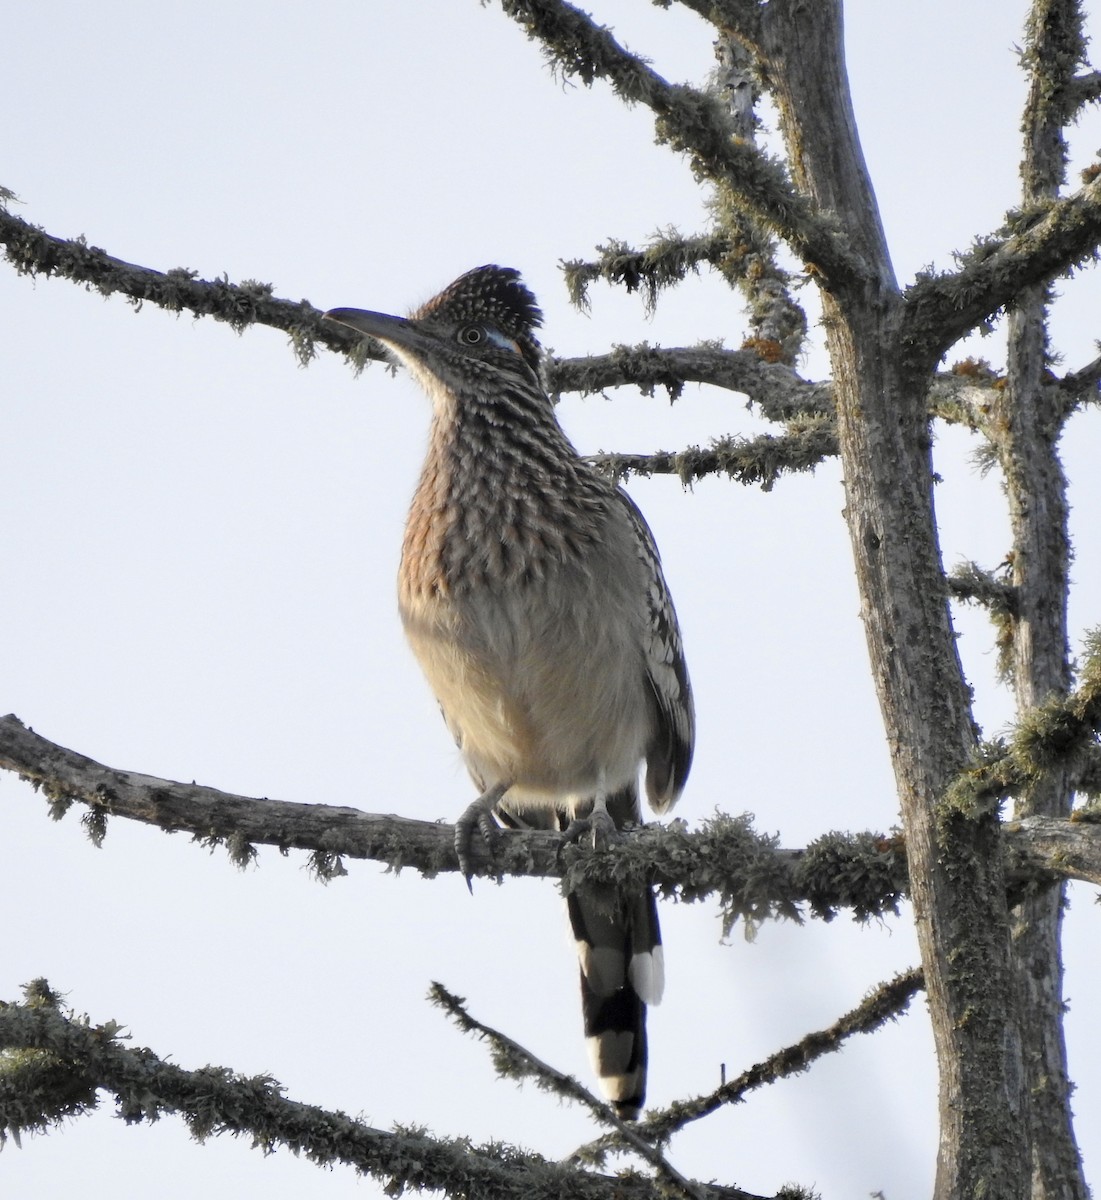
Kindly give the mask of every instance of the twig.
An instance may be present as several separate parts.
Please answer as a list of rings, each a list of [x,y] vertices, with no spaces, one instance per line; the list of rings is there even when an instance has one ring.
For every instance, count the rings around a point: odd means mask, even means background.
[[[479,1036],[490,1043],[495,1068],[501,1077],[521,1080],[529,1077],[541,1088],[559,1096],[583,1104],[601,1123],[613,1127],[617,1139],[631,1147],[679,1192],[696,1200],[704,1200],[703,1188],[680,1174],[654,1145],[638,1135],[632,1125],[619,1119],[610,1106],[600,1100],[574,1078],[545,1063],[510,1037],[472,1017],[467,1009],[465,1000],[448,991],[442,984],[433,981],[429,994],[430,1000],[445,1011],[463,1032]]]
[[[748,1093],[783,1078],[804,1072],[820,1057],[838,1050],[854,1034],[872,1032],[905,1011],[914,995],[925,986],[921,968],[912,968],[893,979],[879,985],[859,1004],[827,1028],[809,1033],[797,1042],[781,1049],[706,1095],[689,1101],[676,1102],[663,1111],[649,1114],[638,1130],[643,1136],[663,1145],[678,1131],[725,1105],[741,1102]]]

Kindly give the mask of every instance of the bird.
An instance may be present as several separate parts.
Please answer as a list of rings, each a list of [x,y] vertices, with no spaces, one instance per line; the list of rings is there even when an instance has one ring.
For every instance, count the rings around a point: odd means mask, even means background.
[[[620,837],[626,826],[640,823],[639,782],[643,766],[648,804],[659,815],[671,809],[684,788],[693,757],[695,716],[679,625],[651,530],[628,494],[580,456],[560,425],[544,381],[545,361],[537,335],[544,316],[517,270],[490,264],[468,271],[406,317],[352,308],[332,308],[323,316],[380,342],[430,398],[433,410],[427,452],[405,525],[397,597],[403,628],[479,794],[456,822],[456,852],[469,887],[472,839],[477,831],[493,850],[501,827],[556,829],[570,838],[589,831],[598,847]],[[622,1120],[637,1120],[645,1100],[647,1064],[646,1007],[660,1001],[664,983],[663,950],[653,887],[629,893],[577,889],[567,896],[567,910],[580,964],[583,1025],[590,1057],[605,1097]]]

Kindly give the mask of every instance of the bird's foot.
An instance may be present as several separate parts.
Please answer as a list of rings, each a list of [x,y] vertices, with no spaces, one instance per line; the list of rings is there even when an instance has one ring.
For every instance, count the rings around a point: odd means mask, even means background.
[[[593,850],[602,851],[619,839],[620,835],[614,821],[603,804],[596,804],[589,816],[573,819],[562,835],[564,844],[578,843],[585,834],[591,835]]]
[[[499,841],[500,829],[494,815],[497,804],[507,790],[507,785],[495,785],[480,796],[466,808],[455,824],[454,843],[460,869],[471,892],[473,871],[472,850],[474,831],[478,830],[491,855],[495,852]]]

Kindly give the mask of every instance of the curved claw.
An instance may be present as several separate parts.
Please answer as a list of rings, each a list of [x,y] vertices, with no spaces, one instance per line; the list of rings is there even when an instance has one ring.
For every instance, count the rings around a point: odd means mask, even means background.
[[[455,823],[454,843],[460,869],[465,879],[468,890],[472,892],[473,866],[471,852],[474,831],[477,827],[492,856],[499,841],[500,828],[495,819],[494,812],[498,803],[508,788],[508,784],[497,784],[481,795],[466,808]]]
[[[576,843],[586,834],[591,834],[593,847],[597,851],[602,851],[619,839],[620,835],[614,821],[604,805],[598,803],[587,817],[573,819],[562,835],[563,843]]]

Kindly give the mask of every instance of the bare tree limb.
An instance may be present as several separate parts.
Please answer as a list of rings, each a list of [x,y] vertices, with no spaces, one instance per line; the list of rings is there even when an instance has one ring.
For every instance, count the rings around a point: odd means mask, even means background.
[[[1017,609],[1017,593],[1013,585],[982,569],[975,562],[968,561],[957,566],[948,577],[948,583],[953,598],[966,602],[978,603],[999,616],[1009,617],[1014,615]]]
[[[980,240],[955,273],[922,276],[907,290],[906,340],[924,355],[939,357],[962,336],[1012,302],[1024,288],[1049,281],[1096,257],[1101,239],[1101,175],[1075,193],[1012,218],[998,236]]]
[[[1055,195],[1065,179],[1067,156],[1065,130],[1074,120],[1080,107],[1078,79],[1075,73],[1086,61],[1087,40],[1084,36],[1081,0],[1034,0],[1026,22],[1026,44],[1021,56],[1021,63],[1030,83],[1024,114],[1025,153],[1021,168],[1022,191],[1026,201],[1035,197]]]
[[[795,363],[805,346],[807,331],[806,311],[793,297],[793,276],[779,265],[776,245],[750,216],[740,208],[728,191],[718,190],[712,205],[712,219],[727,232],[732,250],[717,264],[728,281],[742,292],[748,308],[751,335],[746,344],[763,344],[778,351],[781,361]],[[761,150],[757,135],[762,127],[756,111],[761,95],[761,69],[749,44],[724,30],[715,41],[714,50],[717,63],[712,86],[723,98],[729,110],[735,137],[742,138]]]
[[[629,293],[642,291],[647,311],[654,312],[659,293],[664,289],[682,281],[702,264],[714,266],[731,248],[731,239],[724,233],[685,236],[672,229],[654,235],[646,249],[638,250],[616,240],[597,246],[598,259],[589,261],[569,259],[562,266],[571,301],[580,309],[589,309],[588,287],[598,280],[623,287]]]
[[[1082,759],[1077,778],[1077,795],[1086,800],[1085,812],[1090,813],[1101,799],[1101,743],[1088,748]]]
[[[1035,873],[1051,873],[1067,879],[1077,879],[1101,886],[1101,861],[1097,855],[1101,844],[1101,812],[1088,809],[1068,819],[1046,816],[1031,816],[1008,822],[1005,827],[1007,848],[1010,858],[1010,875],[1022,878]]]
[[[1046,701],[1065,699],[1072,685],[1067,603],[1071,551],[1068,524],[1067,479],[1056,447],[1068,413],[1065,396],[1052,380],[1049,329],[1050,286],[1043,282],[1022,289],[1008,311],[1006,385],[995,397],[987,433],[1002,470],[1012,541],[1008,562],[1016,604],[999,624],[998,653],[1005,676],[1012,681],[1018,714],[1027,717]],[[1021,1030],[1034,1196],[1047,1200],[1087,1200],[1089,1192],[1075,1138],[1065,1038],[1061,935],[1067,888],[1061,884],[1024,896],[1011,915],[1011,966],[1019,1013],[1026,1014]],[[1072,93],[1075,74],[1086,58],[1081,0],[1034,0],[1026,24],[1026,43],[1021,59],[1029,85],[1023,116],[1022,200],[1025,207],[1053,202],[1065,185],[1068,150],[1065,128],[1079,110]],[[1034,777],[1014,794],[1013,817],[1068,817],[1072,811],[1076,779],[1082,756],[1071,754]]]
[[[726,1105],[742,1102],[750,1092],[777,1081],[807,1071],[816,1060],[831,1052],[837,1051],[855,1034],[872,1032],[905,1012],[914,995],[925,986],[921,968],[912,969],[875,988],[861,1003],[827,1028],[811,1032],[794,1044],[785,1047],[723,1084],[707,1095],[675,1103],[663,1110],[649,1113],[637,1128],[637,1134],[660,1144],[665,1144],[674,1133]],[[614,1143],[616,1135],[608,1135],[596,1144]]]
[[[174,312],[186,311],[225,322],[238,332],[256,323],[288,332],[299,360],[305,364],[315,357],[315,343],[344,354],[359,366],[368,359],[386,360],[384,349],[336,324],[321,321],[321,311],[305,301],[293,302],[275,297],[269,284],[201,280],[186,269],[163,272],[126,262],[80,240],[65,240],[48,233],[0,208],[0,239],[7,259],[20,273],[60,278],[95,289],[104,295],[120,294],[139,307],[147,302]],[[677,395],[684,382],[704,382],[756,395],[764,410],[814,408],[822,404],[829,385],[807,383],[788,367],[766,361],[753,351],[728,351],[717,347],[665,350],[644,346],[618,348],[607,356],[554,360],[548,366],[552,392],[591,391],[631,382],[650,389],[660,385]]]
[[[791,424],[791,432],[781,436],[766,434],[750,439],[734,438],[718,439],[708,448],[691,447],[678,452],[659,452],[648,455],[606,453],[590,456],[590,460],[617,479],[633,475],[676,474],[686,486],[707,475],[722,474],[739,483],[757,485],[768,492],[783,474],[812,470],[825,460],[837,454],[836,430],[831,419],[819,418]]]
[[[690,272],[697,272],[701,264],[709,265],[743,293],[747,303],[751,336],[746,339],[748,346],[769,346],[769,360],[793,363],[801,352],[806,336],[806,314],[789,296],[793,277],[776,264],[774,242],[743,213],[733,209],[721,215],[724,233],[683,237],[673,229],[657,235],[644,250],[636,250],[617,240],[597,247],[599,258],[594,261],[573,260],[562,264],[571,301],[582,309],[588,309],[588,286],[597,279],[624,287],[628,293],[642,290],[647,311],[654,312],[660,292],[684,280]]]
[[[834,386],[832,381],[805,380],[791,367],[763,356],[761,348],[731,350],[708,344],[687,348],[662,348],[643,343],[633,346],[616,346],[609,354],[549,360],[548,383],[556,398],[566,393],[595,394],[620,386],[637,386],[648,396],[661,386],[673,401],[681,396],[685,383],[707,384],[743,394],[766,420],[787,423],[814,416],[834,415]],[[1005,378],[985,364],[968,359],[935,376],[928,394],[928,414],[951,424],[963,424],[975,431],[983,428]],[[1070,406],[1072,396],[1087,398],[1101,376],[1101,358],[1059,382]],[[663,473],[656,464],[654,473]]]
[[[755,834],[746,818],[716,817],[692,834],[680,823],[644,826],[611,850],[597,854],[546,831],[503,831],[494,855],[476,838],[471,849],[475,873],[483,877],[520,876],[563,878],[569,891],[581,885],[650,881],[690,902],[718,893],[727,932],[739,918],[754,923],[774,917],[800,920],[800,903],[808,903],[813,913],[829,920],[839,908],[851,908],[860,918],[894,912],[905,881],[905,859],[897,842],[872,835],[831,835],[803,851],[778,851],[773,838]],[[238,866],[253,862],[256,844],[311,852],[316,873],[327,878],[342,871],[341,856],[377,861],[396,871],[412,867],[427,877],[458,870],[452,826],[343,807],[252,798],[107,767],[46,740],[10,715],[0,719],[0,766],[32,782],[49,799],[53,816],[60,817],[73,802],[89,807],[92,840],[101,840],[108,817],[123,817],[173,832],[185,832],[209,846],[225,845]]]
[[[503,830],[493,857],[477,838],[471,848],[476,875],[562,878],[568,888],[638,878],[691,902],[718,895],[727,933],[739,919],[754,924],[777,917],[801,921],[803,904],[813,916],[828,920],[846,908],[859,919],[894,913],[908,886],[905,852],[900,838],[871,833],[826,835],[804,849],[784,850],[772,838],[754,833],[749,819],[717,816],[691,832],[680,822],[643,826],[610,850],[596,854],[545,831]],[[254,798],[107,767],[45,739],[11,715],[0,718],[0,766],[29,781],[45,795],[57,820],[76,802],[89,808],[92,840],[102,840],[108,818],[114,816],[189,835],[207,846],[225,845],[238,866],[253,862],[257,844],[310,852],[316,874],[326,879],[343,872],[342,857],[380,862],[392,870],[413,869],[428,877],[458,871],[452,825],[336,806]],[[1006,843],[1022,867],[1010,880],[1021,887],[1031,878],[1067,877],[1101,885],[1101,826],[1083,817],[1075,820],[1038,819],[1006,828]],[[986,762],[966,774],[967,803],[982,803],[1031,775],[1066,742],[1068,731],[1058,713],[1048,715],[1049,729],[1027,729],[1022,746],[992,747]],[[1034,848],[1034,844],[1053,847],[1050,858]]]
[[[1065,396],[1066,416],[1083,404],[1096,403],[1101,399],[1101,355],[1076,371],[1068,373],[1059,381],[1059,385]]]
[[[544,1063],[513,1039],[470,1015],[465,1000],[451,993],[439,983],[433,983],[429,993],[430,1000],[443,1009],[463,1032],[475,1035],[489,1042],[496,1070],[501,1077],[520,1080],[531,1078],[540,1087],[561,1097],[582,1104],[603,1124],[611,1126],[619,1143],[632,1149],[664,1179],[674,1193],[690,1197],[694,1200],[704,1200],[705,1190],[679,1173],[653,1143],[637,1133],[634,1124],[619,1120],[610,1105],[600,1100],[574,1078]]]
[[[1079,110],[1089,104],[1101,100],[1101,71],[1095,70],[1076,75],[1068,87],[1068,98],[1075,111]]]
[[[315,342],[344,353],[360,366],[368,359],[384,360],[383,348],[331,322],[321,322],[321,311],[303,300],[296,303],[275,298],[271,285],[248,281],[235,285],[226,280],[200,281],[191,270],[177,269],[164,273],[118,259],[80,240],[65,240],[52,235],[0,208],[0,242],[4,247],[4,255],[20,274],[61,278],[93,288],[104,295],[122,294],[139,308],[145,301],[174,312],[186,311],[228,323],[238,333],[253,324],[262,324],[287,332],[300,363],[307,364],[315,355]]]
[[[630,292],[642,288],[648,309],[653,312],[660,290],[680,281],[703,262],[717,269],[746,299],[752,343],[769,345],[776,359],[792,364],[801,352],[807,332],[806,314],[792,296],[793,275],[779,266],[774,238],[723,189],[711,203],[716,232],[685,239],[674,230],[658,233],[644,251],[635,250],[618,241],[598,248],[598,261],[565,263],[567,282],[574,303],[585,308],[587,284],[598,278],[624,286]],[[759,91],[755,64],[750,49],[730,36],[718,37],[714,47],[718,64],[713,89],[724,98],[730,115],[730,137],[760,150],[755,138],[759,123],[754,111]]]
[[[548,384],[553,395],[569,393],[593,394],[616,386],[637,385],[647,394],[662,386],[673,400],[679,397],[686,382],[708,384],[747,395],[769,420],[785,420],[800,414],[830,412],[830,384],[806,381],[788,365],[765,359],[756,349],[731,350],[712,345],[683,348],[661,348],[642,344],[634,346],[616,346],[609,354],[552,360],[548,365]]]
[[[1019,716],[1012,740],[984,746],[979,761],[960,774],[947,790],[941,805],[945,813],[953,809],[966,814],[989,810],[1007,796],[1017,795],[1032,788],[1050,772],[1068,771],[1073,780],[1097,751],[1097,733],[1101,726],[1101,631],[1095,630],[1088,636],[1076,690],[1065,697],[1055,695]]]
[[[68,241],[49,234],[0,208],[0,240],[8,260],[22,273],[62,278],[91,287],[105,295],[120,294],[140,308],[146,301],[175,312],[186,311],[225,322],[239,332],[255,323],[286,331],[301,362],[311,361],[317,343],[347,356],[354,364],[386,359],[384,349],[320,318],[321,311],[305,301],[293,302],[273,296],[270,285],[200,280],[185,268],[164,273],[125,261],[78,240]],[[617,386],[636,384],[648,395],[661,386],[675,399],[688,382],[710,384],[746,395],[769,420],[787,421],[796,416],[832,412],[832,383],[805,380],[789,366],[762,356],[761,347],[731,351],[715,345],[669,349],[644,345],[615,348],[608,354],[548,360],[548,381],[552,394],[593,393]],[[959,406],[969,392],[979,396],[981,380],[955,377],[949,371],[938,376],[932,395],[933,410],[947,419],[974,419]],[[1063,386],[1086,399],[1101,377],[1101,359],[1066,379]],[[654,473],[672,470],[655,463]]]
[[[846,243],[861,266],[850,278],[827,269],[814,271],[821,289],[840,305],[868,302],[868,287],[893,302],[897,288],[876,199],[857,134],[846,69],[841,7],[830,2],[808,7],[784,1],[760,6],[760,32],[751,42],[763,83],[775,102],[794,186],[816,214],[826,214],[845,231]],[[791,69],[796,59],[806,65],[806,70]]]
[[[957,565],[946,577],[950,595],[957,601],[978,604],[985,608],[995,631],[995,642],[998,654],[997,663],[999,679],[1011,680],[1013,669],[1011,649],[1015,622],[1019,609],[1019,595],[1014,585],[969,561]]]
[[[549,62],[565,77],[578,77],[588,86],[599,77],[608,81],[619,98],[629,103],[644,103],[655,114],[658,139],[689,156],[693,172],[728,191],[735,202],[765,227],[774,230],[804,260],[839,287],[855,286],[865,275],[865,265],[852,250],[839,224],[823,217],[813,204],[793,188],[781,165],[735,134],[728,114],[714,97],[683,85],[671,85],[650,68],[643,59],[625,50],[606,29],[564,0],[501,0],[502,10],[544,46]]]
[[[5,248],[5,257],[20,273],[60,278],[91,287],[105,295],[120,294],[139,307],[147,302],[174,312],[185,311],[223,321],[239,332],[256,323],[287,332],[300,362],[307,363],[315,356],[316,343],[346,355],[355,365],[387,358],[383,348],[333,323],[321,321],[321,311],[305,301],[293,302],[275,297],[269,284],[201,280],[184,268],[164,273],[121,260],[98,248],[52,236],[0,208],[0,242]],[[715,347],[665,350],[643,346],[618,348],[609,355],[549,361],[549,383],[553,392],[592,391],[633,382],[648,390],[660,385],[676,396],[686,382],[710,383],[753,396],[765,413],[816,410],[824,404],[829,385],[805,382],[789,367],[765,360],[754,350],[730,351]]]
[[[320,1166],[344,1165],[382,1182],[390,1193],[435,1191],[461,1200],[487,1196],[540,1196],[550,1200],[601,1200],[612,1190],[626,1200],[659,1200],[662,1192],[655,1182],[632,1172],[610,1177],[499,1144],[481,1146],[408,1130],[382,1131],[345,1115],[286,1099],[279,1084],[268,1076],[246,1078],[224,1068],[204,1067],[192,1072],[164,1060],[148,1049],[124,1047],[117,1022],[93,1026],[64,1012],[44,980],[28,987],[27,1004],[0,1004],[0,1049],[20,1051],[19,1056],[0,1061],[0,1139],[43,1128],[96,1107],[100,1088],[114,1095],[120,1117],[129,1123],[155,1120],[168,1113],[180,1115],[197,1142],[219,1134],[248,1135],[255,1146],[267,1152],[280,1145]],[[735,1200],[762,1200],[743,1192],[698,1185],[698,1195]]]

